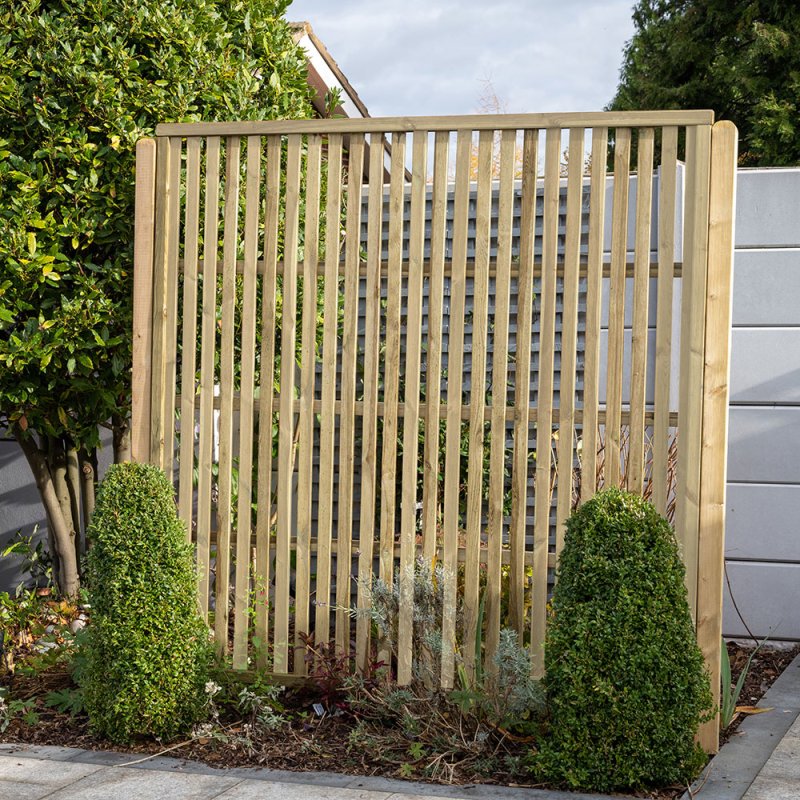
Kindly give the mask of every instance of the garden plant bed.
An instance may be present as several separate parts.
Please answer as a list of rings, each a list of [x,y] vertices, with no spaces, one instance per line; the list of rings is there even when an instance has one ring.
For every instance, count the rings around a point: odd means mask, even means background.
[[[149,740],[136,742],[127,748],[137,758],[162,754],[205,763],[215,767],[267,767],[278,770],[336,772],[359,776],[380,776],[438,783],[470,784],[479,783],[532,786],[524,770],[524,759],[531,742],[494,730],[462,730],[461,746],[452,748],[439,760],[432,744],[436,731],[421,729],[417,739],[410,738],[398,727],[379,727],[343,703],[328,703],[333,712],[319,716],[313,707],[322,697],[313,688],[289,690],[280,697],[285,722],[272,730],[248,731],[247,721],[223,714],[216,731],[192,740],[165,744]],[[9,688],[8,700],[30,700],[37,719],[28,724],[18,715],[0,735],[0,742],[74,747],[89,750],[113,750],[119,747],[90,735],[85,714],[74,716],[45,706],[44,697],[50,691],[72,687],[68,673],[53,670],[29,676],[2,677],[0,684]],[[800,651],[800,646],[783,648],[763,647],[754,657],[739,700],[741,705],[753,706]],[[728,643],[734,683],[753,648],[741,643]],[[675,786],[640,794],[661,800],[679,797],[687,787]],[[740,714],[723,734],[721,743],[727,742],[744,716]],[[428,704],[429,718],[454,707],[443,705],[438,709]]]

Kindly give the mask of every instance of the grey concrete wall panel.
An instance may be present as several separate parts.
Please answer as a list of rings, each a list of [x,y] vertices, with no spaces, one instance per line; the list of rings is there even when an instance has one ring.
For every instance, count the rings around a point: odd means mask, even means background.
[[[730,400],[732,404],[745,403],[778,404],[800,403],[800,329],[792,328],[733,329],[732,335]]]
[[[800,249],[771,249],[739,250],[735,252],[732,326],[800,326]],[[800,206],[800,195],[794,201]]]
[[[748,483],[800,483],[800,407],[778,407],[774,408],[738,406],[730,409],[728,469],[728,481]]]
[[[763,247],[800,247],[800,169],[766,169],[740,169],[737,174],[737,203],[735,227],[735,244],[736,248]]]
[[[39,526],[40,536],[45,536],[46,526],[44,513],[28,464],[15,440],[7,438],[0,438],[0,549],[5,548],[18,530],[26,536],[32,533],[35,526]],[[0,559],[0,591],[11,590],[20,580],[19,570],[21,563],[21,558],[14,556]]]
[[[773,640],[790,639],[800,639],[800,565],[762,562],[734,562],[728,562],[727,571],[735,603],[750,630],[758,638],[768,637]],[[723,634],[732,637],[748,636],[746,627],[739,618],[726,584],[724,591],[723,612]]]
[[[726,557],[736,560],[789,561],[800,562],[800,528],[798,511],[800,507],[800,486],[788,484],[784,485],[749,484],[729,483],[727,488],[726,509]]]

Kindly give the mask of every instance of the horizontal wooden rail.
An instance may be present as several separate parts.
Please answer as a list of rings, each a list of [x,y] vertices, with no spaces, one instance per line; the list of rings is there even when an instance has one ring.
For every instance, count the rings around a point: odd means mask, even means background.
[[[468,421],[472,410],[470,404],[458,404],[462,421]],[[510,422],[514,420],[515,406],[506,406],[504,413],[505,421]],[[354,406],[355,416],[363,416],[365,412],[364,401],[355,401]],[[538,410],[536,405],[529,405],[529,419],[532,425],[537,421]],[[623,425],[630,424],[630,412],[623,407],[620,418]],[[483,412],[484,421],[490,422],[492,417],[492,406],[488,403]],[[654,421],[654,412],[649,408],[645,413],[645,424],[652,425]],[[678,423],[678,412],[672,411],[669,416],[670,427],[676,427]],[[322,401],[314,400],[312,406],[314,414],[321,413],[323,409]],[[574,419],[577,425],[583,423],[583,410],[577,409],[574,413]],[[405,404],[400,402],[395,405],[398,417],[405,417]],[[605,424],[606,412],[602,407],[597,413],[597,418],[600,425]],[[291,412],[298,414],[302,405],[300,399],[294,399]],[[272,404],[272,412],[278,412],[280,405],[279,396],[274,396]],[[336,400],[334,406],[334,415],[342,414],[342,401]],[[555,407],[552,412],[553,425],[559,424],[559,410]],[[440,419],[447,415],[448,403],[441,403],[440,408]],[[257,397],[254,402],[254,410],[256,414],[260,413],[262,402]],[[377,415],[385,414],[385,403],[377,402]],[[427,412],[427,404],[423,401],[418,404],[420,416]],[[239,410],[239,396],[234,394],[232,410]],[[214,399],[214,408],[218,410],[221,406],[219,397]],[[181,402],[181,395],[176,395],[176,401]]]
[[[170,137],[299,134],[384,133],[391,132],[484,130],[497,131],[504,130],[588,128],[597,127],[646,127],[712,125],[714,121],[714,112],[710,110],[688,111],[586,112],[444,116],[395,117],[356,119],[324,119],[226,122],[162,123],[156,127],[156,135]]]
[[[663,270],[663,266],[659,268],[657,254],[654,253],[649,269],[650,277],[655,278],[659,276],[659,269]],[[324,277],[326,273],[326,262],[319,262],[315,267],[312,263],[312,268],[318,277]],[[673,273],[676,278],[682,277],[683,263],[677,260],[673,265]],[[475,276],[475,260],[469,260],[466,265],[466,277]],[[634,264],[632,259],[626,265],[626,277],[633,278],[635,274]],[[490,276],[497,275],[497,263],[495,259],[490,259],[488,267]],[[428,276],[432,274],[431,262],[426,259],[423,263],[423,275]],[[519,263],[513,263],[510,270],[510,277],[518,277],[520,272]],[[298,275],[302,276],[306,270],[305,262],[299,261],[295,267]],[[444,275],[452,275],[452,261],[444,261]],[[541,261],[535,261],[533,267],[535,278],[541,275]],[[264,274],[266,267],[264,260],[259,260],[256,265],[258,274]],[[603,277],[609,278],[611,274],[610,263],[603,263]],[[381,276],[386,277],[389,273],[388,262],[384,261],[381,265]],[[560,259],[557,266],[558,277],[564,277],[564,262]],[[583,259],[580,265],[580,275],[585,276],[588,271],[588,265]],[[244,274],[244,262],[240,259],[235,266],[238,274]],[[402,261],[401,274],[409,274],[409,261]],[[197,274],[204,274],[204,261],[200,259],[197,263]],[[368,273],[367,264],[361,264],[360,277],[366,277]],[[282,275],[284,271],[283,261],[279,261],[276,266],[277,274]],[[179,260],[179,271],[184,272],[184,259]],[[220,261],[217,266],[217,274],[219,274]]]
[[[501,564],[506,565],[512,564],[512,552],[508,547],[504,547],[501,552]],[[488,549],[485,542],[480,547],[479,561],[481,565],[486,565],[488,561]],[[466,562],[466,545],[458,545],[458,561],[461,565]],[[557,565],[557,558],[555,553],[548,553],[548,569],[555,569]],[[533,553],[529,548],[524,555],[524,562],[526,566],[533,566]],[[312,538],[307,545],[311,554],[317,552],[318,543],[316,538]],[[338,554],[338,541],[334,538],[328,546],[332,554]],[[356,559],[361,555],[361,551],[356,545],[351,552],[351,558]],[[437,562],[441,564],[443,545],[437,544]],[[423,546],[420,542],[416,547],[416,557],[424,556]],[[394,545],[393,551],[395,559],[400,557],[400,546],[399,542]],[[274,557],[276,546],[275,540],[270,541],[270,558]],[[289,548],[294,551],[297,547],[297,537],[292,537]],[[256,544],[256,531],[253,529],[251,536],[251,544],[254,548]],[[234,531],[230,542],[231,546],[235,546],[238,534]],[[380,543],[377,535],[373,541],[376,553]],[[212,531],[212,545],[216,544],[215,536]]]

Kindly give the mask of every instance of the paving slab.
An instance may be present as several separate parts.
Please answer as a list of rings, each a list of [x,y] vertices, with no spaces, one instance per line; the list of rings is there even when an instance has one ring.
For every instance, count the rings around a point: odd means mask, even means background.
[[[43,789],[47,795],[56,789],[76,783],[100,769],[97,765],[68,762],[61,759],[54,760],[23,758],[4,754],[0,759],[0,798],[17,796],[9,789],[9,784],[24,784]]]
[[[166,800],[212,800],[239,783],[239,779],[208,775],[139,770],[117,767],[100,767],[95,772],[79,781],[48,795],[48,800]]]
[[[72,760],[88,752],[82,749],[56,746],[36,745],[15,743],[0,743],[0,755],[15,755],[28,758],[35,757],[46,759],[50,761],[62,761]]]
[[[313,800],[360,800],[388,800],[391,795],[386,792],[381,792],[306,784],[295,784],[267,782],[260,780],[246,780],[218,796],[218,800]]]
[[[793,738],[795,723],[800,736],[800,655],[794,659],[760,701],[757,706],[771,710],[747,717],[729,742],[724,745],[698,779],[683,796],[683,800],[782,800],[787,797],[797,800],[800,796],[800,782],[795,780],[789,795],[780,794],[782,790],[773,777],[756,783],[759,774],[765,769],[782,740],[788,735]],[[770,786],[775,790],[774,796],[766,794]]]

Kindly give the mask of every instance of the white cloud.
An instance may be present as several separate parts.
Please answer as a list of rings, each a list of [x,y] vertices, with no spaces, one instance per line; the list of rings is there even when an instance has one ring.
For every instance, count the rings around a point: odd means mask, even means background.
[[[600,110],[614,95],[624,42],[632,35],[631,11],[633,0],[506,0],[492,3],[485,0],[406,0],[402,5],[387,7],[375,0],[295,0],[287,13],[291,20],[308,20],[374,115],[399,115],[472,113],[478,109],[484,79],[488,78],[510,112],[584,110]]]

